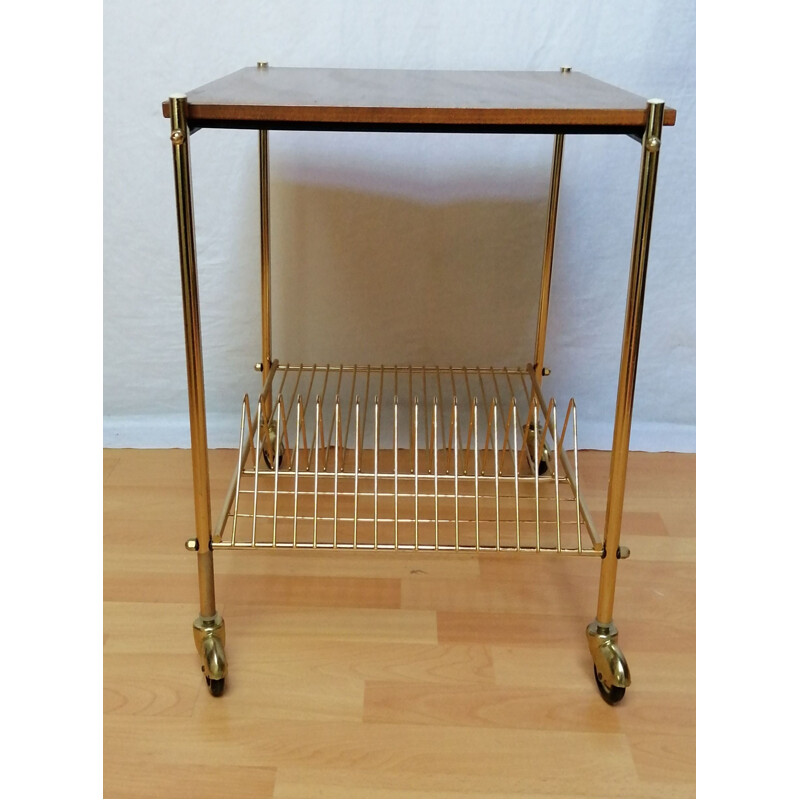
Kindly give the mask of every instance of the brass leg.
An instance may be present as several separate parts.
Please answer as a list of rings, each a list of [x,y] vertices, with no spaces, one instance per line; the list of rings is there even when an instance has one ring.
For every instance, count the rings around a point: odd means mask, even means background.
[[[272,365],[271,332],[271,308],[270,249],[270,208],[269,175],[269,130],[259,130],[259,177],[260,199],[261,285],[261,313],[262,327],[261,362],[255,366],[264,376],[268,376]],[[272,390],[271,384],[264,399],[265,425],[270,418],[272,409]],[[268,70],[269,64],[265,61],[260,61],[256,64],[259,70]],[[268,461],[273,457],[273,448],[268,445],[270,450]]]
[[[533,363],[534,373],[537,379],[541,384],[541,377],[547,374],[544,364],[544,357],[553,261],[556,224],[559,194],[564,138],[564,134],[555,134],[549,193],[549,199],[543,260],[541,278],[537,328]],[[570,73],[571,67],[562,67],[561,73]]]
[[[211,690],[220,694],[225,672],[224,653],[220,656],[224,636],[218,634],[224,630],[224,624],[216,611],[214,584],[213,557],[211,549],[211,518],[203,369],[197,280],[196,257],[189,148],[189,131],[186,121],[186,95],[173,95],[170,99],[171,137],[173,152],[184,318],[195,513],[196,541],[200,603],[200,614],[194,624],[195,638],[198,650],[206,661],[204,668],[207,678],[216,682]],[[201,639],[210,638],[212,642],[198,643],[197,631],[203,631]]]
[[[260,227],[261,251],[261,308],[262,330],[262,361],[258,366],[265,376],[269,376],[273,365],[271,343],[271,289],[270,266],[270,198],[269,175],[269,131],[260,129],[259,134]],[[264,454],[267,465],[271,468],[279,468],[282,454],[282,445],[276,441],[276,421],[270,422],[272,411],[272,386],[270,381],[263,401],[264,409],[262,419],[267,430],[258,432],[265,444]]]
[[[650,100],[648,106],[648,120],[642,141],[642,153],[626,312],[624,327],[605,521],[604,544],[596,621],[587,628],[591,652],[604,654],[595,658],[595,667],[606,688],[628,686],[630,681],[627,665],[616,643],[616,629],[613,624],[613,609],[618,559],[623,553],[619,544],[631,425],[635,381],[640,337],[647,265],[655,192],[658,158],[663,123],[664,101]]]
[[[259,130],[259,137],[260,213],[261,251],[261,295],[262,317],[262,368],[265,375],[269,373],[272,361],[271,344],[271,308],[270,285],[270,230],[269,197],[269,143],[267,130]]]

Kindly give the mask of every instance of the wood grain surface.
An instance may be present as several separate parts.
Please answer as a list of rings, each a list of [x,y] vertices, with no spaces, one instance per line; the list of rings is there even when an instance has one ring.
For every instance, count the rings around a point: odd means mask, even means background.
[[[218,607],[226,621],[229,673],[223,698],[210,697],[190,633],[198,602],[195,558],[182,547],[193,531],[190,453],[182,450],[108,450],[104,469],[104,797],[692,797],[695,793],[695,458],[689,455],[631,453],[622,539],[633,555],[620,565],[615,616],[634,682],[618,707],[605,706],[596,690],[584,630],[595,611],[599,566],[596,560],[519,553],[219,552],[216,557]],[[591,509],[603,509],[608,453],[583,452],[580,478]],[[210,451],[213,500],[223,497],[235,459],[233,451]]]
[[[236,127],[423,130],[515,128],[537,130],[577,128],[586,132],[643,128],[647,119],[647,99],[577,72],[412,70],[254,67],[246,67],[188,92],[187,118],[193,127]],[[665,109],[665,125],[675,124],[675,109]],[[169,117],[169,103],[165,101],[162,108],[165,117]]]

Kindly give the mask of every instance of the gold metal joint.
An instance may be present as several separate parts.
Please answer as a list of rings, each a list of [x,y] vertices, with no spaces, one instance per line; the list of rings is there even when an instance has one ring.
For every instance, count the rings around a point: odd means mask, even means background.
[[[260,69],[265,69],[269,67],[269,65],[267,61],[258,61],[257,64],[257,68]]]
[[[255,364],[254,365],[254,370],[257,372],[263,372],[264,367],[263,363],[259,362]]]
[[[185,543],[185,549],[191,552],[194,552],[198,550],[198,540],[193,538],[194,539],[188,539]]]
[[[660,148],[661,142],[659,138],[655,136],[650,136],[645,143],[645,147],[648,152],[657,152]]]
[[[549,368],[545,367],[542,370],[542,375],[544,376],[548,376],[551,374],[551,370]]]
[[[222,645],[225,645],[225,624],[223,619],[218,612],[212,617],[208,618],[201,616],[197,617],[193,624],[193,635],[196,647],[199,653],[203,656],[203,640],[210,637],[214,637],[219,640]]]
[[[562,66],[561,69],[561,73],[570,73],[571,71],[571,66]]]
[[[180,129],[175,129],[171,134],[171,140],[174,145],[180,145],[184,143],[186,137],[184,131]]]

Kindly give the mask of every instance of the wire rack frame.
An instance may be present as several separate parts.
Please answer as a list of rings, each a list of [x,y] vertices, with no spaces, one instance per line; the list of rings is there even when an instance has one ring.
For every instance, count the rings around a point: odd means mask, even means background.
[[[242,404],[238,465],[213,537],[214,548],[290,548],[465,551],[510,550],[598,555],[602,546],[579,492],[577,413],[574,400],[570,400],[560,428],[554,399],[545,404],[531,369],[285,365],[274,363],[267,377],[253,415],[247,394]]]

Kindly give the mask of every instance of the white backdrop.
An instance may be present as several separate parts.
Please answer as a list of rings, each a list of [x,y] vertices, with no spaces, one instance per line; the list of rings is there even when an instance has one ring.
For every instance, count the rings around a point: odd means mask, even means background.
[[[661,97],[677,110],[677,126],[665,129],[660,163],[631,444],[634,449],[694,451],[695,442],[695,3],[677,0],[651,2],[422,0],[243,0],[233,4],[204,0],[105,0],[104,35],[104,446],[184,447],[189,445],[186,379],[169,124],[161,115],[161,101],[262,59],[275,66],[531,70],[557,70],[563,64],[646,97]],[[282,361],[523,366],[532,359],[552,137],[272,132],[273,354]],[[640,150],[628,137],[566,137],[546,363],[553,371],[543,387],[562,404],[576,396],[582,448],[610,448]],[[236,446],[242,394],[259,389],[252,364],[260,359],[257,132],[203,131],[191,138],[210,446]]]

